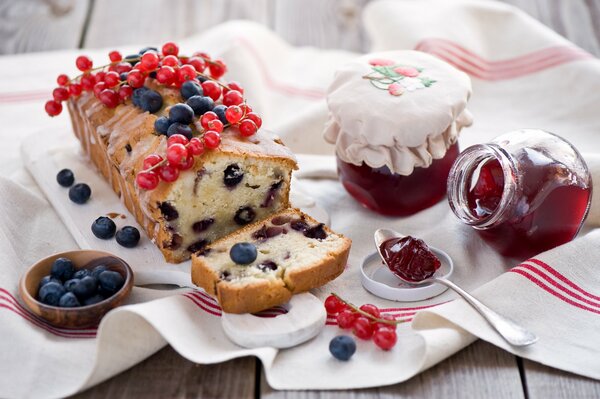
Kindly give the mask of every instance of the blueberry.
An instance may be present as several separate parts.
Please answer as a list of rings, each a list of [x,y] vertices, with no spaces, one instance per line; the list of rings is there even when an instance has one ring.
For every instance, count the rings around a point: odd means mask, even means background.
[[[224,105],[217,105],[211,110],[216,113],[219,119],[223,124],[227,124],[228,122],[226,117],[225,114],[227,107]]]
[[[51,269],[51,276],[62,281],[70,280],[75,272],[75,268],[71,260],[67,258],[57,258],[53,263]]]
[[[78,204],[83,204],[88,201],[91,195],[91,188],[87,184],[83,183],[79,183],[72,186],[69,190],[69,196],[70,200]]]
[[[128,73],[126,72],[124,72],[120,74],[119,77],[121,81],[126,81],[127,79]]]
[[[157,75],[157,72],[155,71],[151,71],[153,72],[150,72],[148,76],[153,79],[155,79]]]
[[[79,301],[75,295],[71,292],[66,292],[60,299],[58,305],[61,307],[77,307],[81,306],[80,302]]]
[[[331,340],[329,345],[329,349],[331,353],[335,358],[339,360],[346,361],[350,359],[356,350],[356,344],[353,338],[349,336],[345,335],[341,335],[335,337]]]
[[[101,294],[97,294],[95,295],[90,297],[84,300],[83,305],[86,306],[92,305],[100,302],[104,300],[106,298],[101,295]]]
[[[186,104],[192,108],[196,116],[199,116],[207,112],[212,110],[214,107],[214,101],[209,97],[205,97],[197,95],[188,98]]]
[[[257,265],[257,268],[263,271],[264,272],[277,270],[278,266],[277,265],[274,261],[270,260],[266,260]]]
[[[148,90],[142,93],[140,100],[140,108],[151,113],[155,113],[161,109],[163,104],[163,99],[161,95],[157,92],[153,90],[148,89]]]
[[[74,274],[72,278],[75,279],[81,279],[85,277],[93,275],[89,269],[78,269]]]
[[[115,234],[116,230],[116,226],[112,219],[108,217],[102,216],[96,219],[91,226],[92,233],[98,238],[103,239],[108,239],[112,238]]]
[[[167,136],[169,137],[175,134],[181,134],[187,138],[190,139],[193,137],[192,132],[192,130],[189,125],[180,123],[178,122],[173,122],[169,127],[167,131]]]
[[[230,257],[236,264],[240,264],[245,265],[249,264],[256,260],[257,256],[257,250],[255,245],[251,243],[245,242],[237,243],[231,247],[230,252]]]
[[[97,279],[98,279],[100,273],[101,273],[106,270],[108,270],[107,266],[103,265],[98,265],[100,266],[97,266],[92,269],[91,276]]]
[[[140,239],[140,234],[137,228],[130,226],[125,226],[116,233],[116,240],[120,245],[128,248],[132,248],[136,246]]]
[[[168,129],[171,124],[171,122],[167,117],[163,116],[156,119],[154,125],[155,130],[159,133],[162,134],[166,135]]]
[[[305,231],[304,230],[304,235],[308,238],[318,239],[321,240],[326,238],[327,237],[327,233],[324,229],[324,224],[321,223],[317,225],[312,227]]]
[[[201,239],[197,241],[188,246],[187,249],[190,252],[195,253],[204,250],[205,248],[209,243],[209,241],[205,239]]]
[[[173,122],[178,122],[187,125],[193,122],[194,110],[190,106],[186,104],[181,103],[173,106],[169,109],[169,119]]]
[[[190,97],[195,96],[202,96],[203,92],[202,88],[197,82],[189,80],[183,83],[180,90],[181,96],[182,96],[184,100],[188,100]]]
[[[201,83],[202,83],[208,80],[208,78],[200,75],[199,75],[195,78]]]
[[[165,220],[170,221],[178,219],[179,215],[178,211],[177,210],[170,202],[164,201],[158,205],[160,212],[164,216]]]
[[[123,61],[126,62],[130,63],[132,66],[141,59],[139,54],[131,54],[124,57]]]
[[[140,56],[149,51],[153,51],[157,53],[158,53],[158,49],[155,47],[145,47],[139,50],[139,54]]]
[[[200,221],[196,222],[192,225],[192,230],[197,233],[200,233],[206,230],[215,222],[215,218],[208,218]]]
[[[79,283],[80,279],[78,278],[72,278],[74,279],[67,280],[63,285],[66,291],[71,292],[74,290],[75,286]]]
[[[56,177],[58,184],[64,187],[69,187],[73,185],[74,181],[74,176],[73,172],[69,169],[61,169],[63,170],[59,171]]]
[[[45,304],[49,305],[54,306],[58,305],[60,298],[65,294],[65,288],[60,284],[56,282],[49,282],[40,288],[38,295],[40,300]]]
[[[238,164],[234,163],[229,165],[225,168],[224,173],[223,181],[226,187],[233,187],[239,184],[242,180],[244,176],[244,173]]]
[[[45,276],[41,279],[38,287],[40,288],[45,285],[51,282],[55,282],[61,284],[63,283],[58,279],[50,275],[46,275],[48,276]]]
[[[132,95],[132,101],[134,105],[141,108],[141,101],[142,95],[151,89],[149,89],[145,87],[139,87],[141,88],[134,89]]]
[[[103,292],[108,293],[111,295],[115,293],[122,287],[124,283],[124,279],[120,273],[113,271],[105,271],[100,274],[98,279],[99,283],[99,286]]]
[[[234,221],[239,225],[244,225],[248,224],[254,220],[256,216],[255,212],[251,207],[247,206],[246,207],[242,207],[238,209],[238,210],[234,216]]]
[[[97,281],[94,277],[88,276],[80,280],[73,288],[72,292],[80,299],[85,299],[90,297],[96,294]]]

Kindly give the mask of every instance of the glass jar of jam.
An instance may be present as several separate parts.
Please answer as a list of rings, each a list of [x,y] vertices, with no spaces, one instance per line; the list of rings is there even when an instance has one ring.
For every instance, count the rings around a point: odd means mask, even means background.
[[[461,153],[452,167],[448,180],[448,198],[451,209],[460,220],[476,229],[484,240],[505,256],[525,259],[570,241],[577,235],[587,215],[590,206],[592,193],[592,180],[586,164],[580,154],[569,142],[551,133],[540,130],[524,129],[501,135],[489,143],[469,147]]]
[[[467,75],[441,60],[425,53],[413,51],[390,51],[363,56],[339,68],[327,93],[329,119],[324,132],[325,140],[334,144],[340,181],[349,194],[365,207],[384,215],[395,216],[408,216],[438,203],[446,194],[446,184],[449,171],[459,152],[457,141],[462,128],[472,124],[472,116],[466,107],[471,93],[470,79]]]

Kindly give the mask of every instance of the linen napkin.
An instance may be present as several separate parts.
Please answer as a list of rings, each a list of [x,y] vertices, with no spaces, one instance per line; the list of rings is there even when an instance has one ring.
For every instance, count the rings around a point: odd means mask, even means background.
[[[25,268],[39,258],[76,245],[12,152],[0,159],[5,176],[12,176],[13,182],[0,177],[1,222],[0,227],[0,336],[9,338],[0,340],[0,397],[57,397],[69,395],[100,382],[144,359],[167,342],[185,358],[200,363],[213,363],[253,354],[262,360],[269,385],[278,389],[345,389],[386,385],[404,381],[465,347],[479,337],[533,360],[594,378],[600,378],[600,368],[596,367],[600,344],[593,337],[600,324],[593,311],[599,303],[600,284],[592,274],[599,237],[596,231],[512,269],[515,263],[496,254],[473,230],[458,223],[444,202],[409,218],[386,218],[361,208],[333,178],[334,160],[315,157],[334,153],[320,138],[326,115],[324,92],[337,66],[357,55],[346,52],[292,47],[261,26],[247,22],[230,22],[184,42],[181,47],[222,54],[230,69],[231,78],[242,82],[269,129],[279,132],[296,152],[311,153],[313,157],[300,157],[301,171],[296,184],[329,212],[333,229],[349,236],[354,242],[347,269],[340,278],[313,293],[322,298],[334,291],[356,304],[374,303],[406,323],[398,327],[399,343],[391,352],[380,351],[370,342],[358,342],[358,351],[349,363],[336,362],[326,350],[330,338],[343,332],[331,320],[318,337],[297,347],[279,351],[272,348],[243,349],[226,340],[220,326],[218,304],[199,290],[165,292],[136,288],[129,304],[108,314],[98,329],[70,330],[52,328],[33,317],[19,305],[16,295],[17,280]],[[588,89],[600,83],[600,63],[514,8],[491,2],[467,1],[377,1],[367,7],[364,22],[376,50],[415,48],[430,52],[466,71],[473,77],[474,94],[469,107],[475,116],[475,125],[463,132],[461,147],[488,140],[505,131],[523,127],[539,127],[561,135],[586,152],[589,165],[598,165],[600,121],[595,115],[600,93]],[[540,341],[529,349],[517,351],[505,345],[485,323],[450,292],[420,303],[397,303],[376,298],[361,288],[358,268],[363,257],[374,251],[371,233],[380,226],[418,236],[449,253],[456,265],[454,280],[496,310],[514,319],[540,336]],[[69,128],[66,118],[49,120],[40,112],[46,95],[15,93],[29,78],[31,65],[44,65],[47,72],[37,71],[31,83],[42,88],[74,60],[74,52],[22,56],[0,60],[0,69],[11,79],[0,86],[10,94],[0,94],[0,112],[12,130],[0,132],[10,147],[29,131],[51,125]],[[600,220],[597,206],[590,214],[590,228]],[[31,120],[29,127],[16,123],[26,116]],[[413,329],[409,323],[417,314]]]

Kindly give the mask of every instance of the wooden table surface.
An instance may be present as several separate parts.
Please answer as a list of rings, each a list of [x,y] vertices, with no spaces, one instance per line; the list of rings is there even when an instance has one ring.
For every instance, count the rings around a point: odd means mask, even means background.
[[[156,43],[184,37],[233,18],[245,18],[264,23],[292,44],[367,51],[369,44],[360,22],[362,9],[369,0],[176,0],[34,0],[22,1],[0,0],[0,54],[68,48],[104,47],[134,43]],[[349,391],[274,391],[266,383],[260,362],[254,358],[244,358],[213,365],[199,365],[189,362],[167,347],[135,367],[77,396],[81,398],[117,398],[130,397],[163,398],[195,397],[202,398],[346,398],[422,398],[600,398],[600,383],[518,358],[487,343],[478,341],[449,359],[403,383],[381,388]],[[520,8],[596,56],[600,56],[600,0],[503,0]]]

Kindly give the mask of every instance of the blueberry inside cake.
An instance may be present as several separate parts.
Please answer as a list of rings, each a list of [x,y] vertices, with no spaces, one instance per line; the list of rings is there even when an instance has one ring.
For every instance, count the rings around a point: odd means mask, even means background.
[[[320,286],[332,280],[342,273],[346,263],[350,246],[350,240],[339,234],[332,232],[328,227],[296,209],[287,209],[275,214],[264,220],[252,224],[229,236],[215,242],[193,256],[192,269],[192,281],[217,298],[224,311],[232,313],[256,312],[286,302],[294,294]]]

